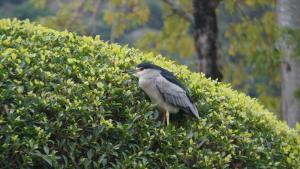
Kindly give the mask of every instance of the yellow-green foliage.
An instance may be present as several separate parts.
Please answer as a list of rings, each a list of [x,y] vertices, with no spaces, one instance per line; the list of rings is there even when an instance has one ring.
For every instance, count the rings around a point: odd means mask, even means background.
[[[144,54],[136,50],[114,44],[108,44],[96,38],[78,36],[73,33],[56,31],[30,23],[16,20],[0,20],[0,168],[69,168],[224,168],[298,168],[300,164],[300,146],[299,135],[277,119],[254,100],[231,89],[226,84],[214,82],[197,73],[191,73],[186,67],[177,65],[173,62],[151,54]],[[122,71],[131,67],[144,60],[151,61],[172,71],[188,86],[200,112],[201,118],[198,122],[191,117],[183,117],[184,121],[172,117],[170,127],[164,127],[159,121],[154,107],[146,97],[136,84],[137,80]]]

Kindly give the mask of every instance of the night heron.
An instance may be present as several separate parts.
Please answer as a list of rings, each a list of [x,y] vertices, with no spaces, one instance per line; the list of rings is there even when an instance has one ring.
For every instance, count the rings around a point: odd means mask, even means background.
[[[182,110],[187,113],[192,114],[199,120],[199,114],[197,109],[193,103],[189,94],[187,90],[171,72],[152,63],[143,62],[137,65],[136,69],[133,74],[139,78],[138,86],[150,97],[151,101],[155,103],[163,114],[162,115],[162,120],[163,124],[169,125],[169,113],[176,113]]]

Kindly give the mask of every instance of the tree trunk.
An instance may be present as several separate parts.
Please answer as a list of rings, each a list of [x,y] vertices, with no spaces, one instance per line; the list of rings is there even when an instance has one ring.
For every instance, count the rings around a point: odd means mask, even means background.
[[[283,117],[287,122],[290,127],[294,127],[297,122],[300,122],[300,102],[295,97],[295,92],[300,86],[300,61],[294,55],[293,51],[295,47],[295,43],[299,42],[292,42],[288,41],[288,33],[282,36],[280,43],[283,56],[282,55],[283,61],[281,65],[282,101],[282,107]],[[300,29],[300,0],[277,0],[277,13],[279,26],[282,28],[287,28],[293,30]]]
[[[220,81],[222,80],[223,76],[219,69],[218,64],[218,52],[217,43],[218,31],[217,22],[216,9],[220,0],[193,0],[194,13],[194,29],[195,45],[197,53],[198,53],[199,71],[205,73],[207,77],[211,77],[213,79],[217,79]]]

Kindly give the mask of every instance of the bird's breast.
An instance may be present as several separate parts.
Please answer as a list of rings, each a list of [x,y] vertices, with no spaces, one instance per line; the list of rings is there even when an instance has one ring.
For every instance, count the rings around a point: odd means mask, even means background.
[[[138,84],[141,89],[148,95],[152,102],[153,102],[158,105],[159,109],[163,111],[168,111],[171,113],[177,113],[179,109],[165,102],[162,95],[159,92],[156,86],[156,79],[154,78],[150,78],[152,79],[140,79]]]
[[[153,78],[150,78],[152,79],[140,79],[139,82],[139,86],[150,98],[150,99],[154,102],[160,101],[161,99],[160,93],[158,91],[156,87],[155,80],[157,79]]]

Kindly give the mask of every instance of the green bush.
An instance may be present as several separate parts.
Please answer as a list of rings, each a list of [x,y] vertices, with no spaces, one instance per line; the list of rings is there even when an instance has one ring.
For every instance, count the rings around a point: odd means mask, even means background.
[[[299,135],[294,130],[288,129],[287,125],[279,121],[253,99],[230,89],[228,85],[209,80],[199,73],[192,73],[184,66],[180,66],[162,57],[142,53],[137,50],[106,43],[96,38],[78,36],[73,33],[56,31],[25,21],[3,19],[0,23],[0,168],[181,168],[300,168],[300,143]],[[122,71],[133,67],[143,60],[151,61],[172,71],[188,86],[200,112],[201,119],[197,121],[191,117],[172,117],[170,126],[166,127],[161,124],[156,109],[137,86],[137,80]]]

